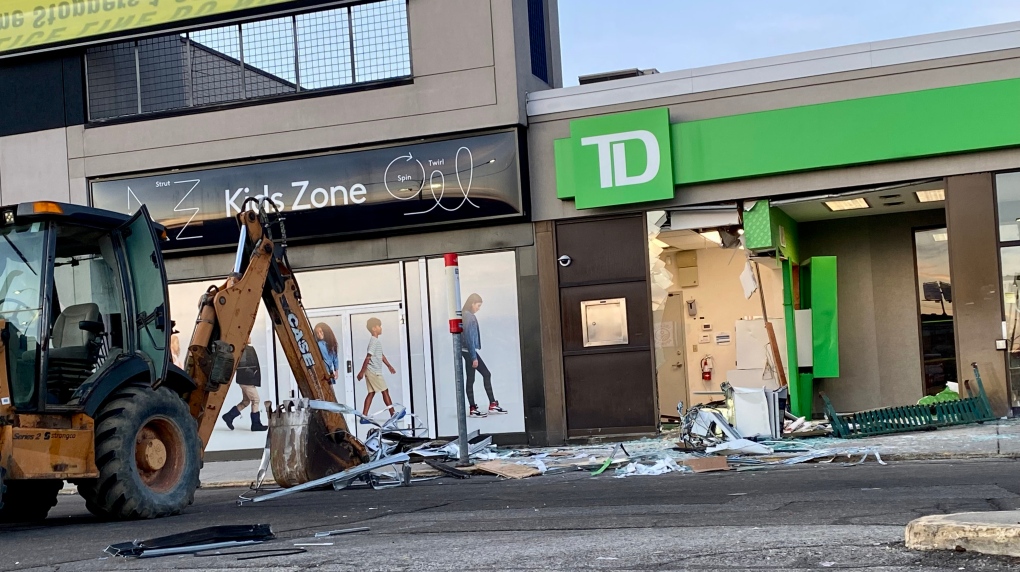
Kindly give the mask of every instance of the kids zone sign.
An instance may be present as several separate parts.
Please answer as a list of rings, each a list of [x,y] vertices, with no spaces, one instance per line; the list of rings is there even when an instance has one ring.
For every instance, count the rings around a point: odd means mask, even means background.
[[[170,174],[91,182],[92,206],[130,215],[145,203],[154,219],[166,227],[169,240],[163,250],[179,250],[236,244],[238,231],[235,219],[249,197],[270,202],[285,215],[287,237],[297,239],[456,223],[463,221],[523,216],[517,132],[508,131],[468,137],[194,171],[176,171]]]
[[[583,209],[667,199],[674,197],[674,182],[668,109],[663,108],[616,114],[572,121],[570,125],[571,137],[554,141],[557,195],[561,199],[574,199],[576,208]]]

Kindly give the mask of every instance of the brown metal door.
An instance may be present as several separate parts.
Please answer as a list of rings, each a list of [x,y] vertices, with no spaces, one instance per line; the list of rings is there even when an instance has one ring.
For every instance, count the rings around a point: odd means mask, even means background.
[[[651,325],[648,284],[646,235],[644,217],[637,215],[617,218],[558,223],[557,228],[557,257],[569,256],[570,265],[559,267],[559,277],[563,343],[565,394],[568,436],[619,434],[654,431],[656,425],[654,372],[652,366]],[[585,345],[584,336],[587,325],[583,320],[582,302],[623,299],[626,305],[626,342],[603,345]]]

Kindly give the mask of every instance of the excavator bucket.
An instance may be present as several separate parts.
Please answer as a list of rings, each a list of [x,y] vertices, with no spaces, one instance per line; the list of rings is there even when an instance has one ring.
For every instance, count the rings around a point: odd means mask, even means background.
[[[344,471],[369,460],[358,456],[358,450],[364,451],[364,447],[351,433],[341,430],[329,434],[325,417],[338,414],[310,408],[306,401],[287,401],[274,411],[269,411],[270,466],[275,479],[281,487],[291,487]]]

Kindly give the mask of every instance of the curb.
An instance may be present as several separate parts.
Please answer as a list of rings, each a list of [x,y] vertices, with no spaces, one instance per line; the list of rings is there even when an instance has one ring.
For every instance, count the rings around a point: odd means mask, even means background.
[[[882,451],[881,447],[878,447],[878,451],[884,461],[917,461],[940,460],[970,460],[989,459],[1012,460],[1020,459],[1020,453],[995,454],[953,453],[928,453],[924,452],[912,453],[886,453]]]
[[[254,483],[254,479],[248,479],[241,481],[225,481],[203,482],[200,483],[199,489],[231,488],[241,487],[248,488]],[[271,484],[275,484],[274,480]]]
[[[907,525],[905,532],[906,546],[911,549],[920,550],[942,550],[971,551],[984,554],[1020,557],[1020,511],[1000,511],[1000,512],[966,513],[927,516],[914,520]]]
[[[884,461],[899,462],[918,461],[953,460],[961,461],[986,459],[1013,460],[1020,459],[1020,454],[1007,454],[991,455],[956,453],[885,453],[878,449]],[[254,482],[254,477],[241,480],[202,481],[199,487],[204,489],[238,487],[247,487]],[[413,478],[443,476],[440,472],[432,470],[416,470],[413,474]],[[475,473],[474,467],[461,470],[471,473]],[[790,465],[793,466],[809,466],[817,463],[805,463],[801,465]],[[270,475],[266,482],[273,482]]]
[[[241,487],[248,488],[254,484],[255,479],[252,477],[241,480],[220,480],[200,481],[199,489],[232,488]],[[415,470],[412,474],[412,478],[438,477],[443,475],[441,472],[430,468]],[[266,484],[272,486],[276,485],[271,474],[266,477]]]

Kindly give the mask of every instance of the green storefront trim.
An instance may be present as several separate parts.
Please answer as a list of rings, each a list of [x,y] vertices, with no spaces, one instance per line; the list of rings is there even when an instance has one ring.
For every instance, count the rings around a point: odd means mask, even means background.
[[[670,157],[663,157],[664,167],[672,166],[673,180],[681,194],[683,185],[884,162],[1020,146],[1020,79],[1003,80],[848,100],[677,123],[669,126]],[[588,179],[596,168],[589,160],[582,165],[576,140],[564,139],[555,141],[557,196],[563,200],[576,199],[579,208],[634,203],[643,199],[626,188],[600,189]],[[628,114],[637,117],[651,109],[576,120],[571,122],[572,132],[593,123],[616,123],[618,131],[628,129]]]
[[[671,126],[674,180],[680,185],[975,151],[1020,145],[1020,79],[1004,80],[834,102],[678,123]]]

